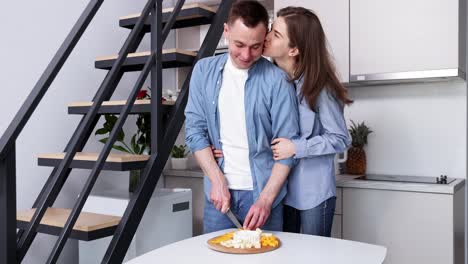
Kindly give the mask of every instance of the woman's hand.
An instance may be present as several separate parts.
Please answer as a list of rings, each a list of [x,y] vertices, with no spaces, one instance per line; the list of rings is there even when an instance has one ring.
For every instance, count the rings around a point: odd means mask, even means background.
[[[274,160],[279,160],[286,159],[293,156],[294,155],[296,151],[294,143],[290,140],[285,138],[277,138],[272,141],[272,148],[273,156]]]
[[[214,158],[215,156],[215,159],[223,158],[223,154],[222,150],[220,150],[216,149],[212,144],[211,147],[212,151]]]

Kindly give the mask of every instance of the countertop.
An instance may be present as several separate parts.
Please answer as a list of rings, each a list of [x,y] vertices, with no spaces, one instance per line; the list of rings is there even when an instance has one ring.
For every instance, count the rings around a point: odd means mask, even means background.
[[[457,179],[449,184],[438,184],[416,183],[401,182],[381,181],[374,181],[355,179],[361,176],[359,175],[355,175],[341,174],[336,176],[336,186],[343,188],[353,188],[374,189],[385,190],[402,191],[419,192],[430,193],[453,194],[465,185],[465,179]],[[203,178],[204,176],[203,172],[199,169],[191,169],[187,170],[167,170],[163,171],[163,175],[168,176],[198,178]]]

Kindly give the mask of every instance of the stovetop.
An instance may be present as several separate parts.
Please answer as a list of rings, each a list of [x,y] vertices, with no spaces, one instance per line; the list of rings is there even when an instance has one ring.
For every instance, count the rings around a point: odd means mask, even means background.
[[[379,181],[405,182],[414,183],[440,184],[448,184],[456,180],[454,179],[456,178],[449,178],[445,175],[442,175],[438,177],[415,176],[388,175],[376,174],[367,174],[356,179],[360,180]]]

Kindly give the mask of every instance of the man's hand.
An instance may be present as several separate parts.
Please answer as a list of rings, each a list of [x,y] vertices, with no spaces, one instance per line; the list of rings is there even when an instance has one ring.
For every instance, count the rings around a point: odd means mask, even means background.
[[[231,196],[228,187],[226,179],[223,173],[220,169],[214,158],[211,147],[207,147],[203,149],[195,152],[194,151],[194,156],[204,173],[209,179],[211,183],[210,200],[214,205],[216,209],[224,213],[229,209]]]
[[[230,202],[231,196],[228,188],[226,183],[212,183],[210,194],[210,199],[213,204],[217,210],[221,211],[222,213],[226,213],[227,211],[230,207]]]
[[[259,198],[251,207],[244,221],[243,228],[246,229],[253,230],[255,229],[263,226],[269,217],[271,212],[272,200],[261,197],[259,197]]]

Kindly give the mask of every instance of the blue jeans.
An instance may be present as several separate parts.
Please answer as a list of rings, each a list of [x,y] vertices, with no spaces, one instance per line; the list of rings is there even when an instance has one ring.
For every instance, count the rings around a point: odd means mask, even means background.
[[[205,195],[204,220],[204,234],[229,228],[236,228],[229,218],[216,209],[211,201]],[[231,196],[231,204],[230,209],[241,223],[242,224],[250,208],[253,204],[253,195],[252,191],[234,190],[230,190]],[[274,208],[272,208],[269,218],[261,229],[273,231],[281,231],[283,226],[283,205],[281,203]]]
[[[331,236],[331,232],[336,202],[336,197],[331,197],[312,209],[304,210],[299,210],[289,206],[285,205],[284,212],[284,224],[283,231],[288,232],[300,233],[306,234],[322,236],[329,237]]]

